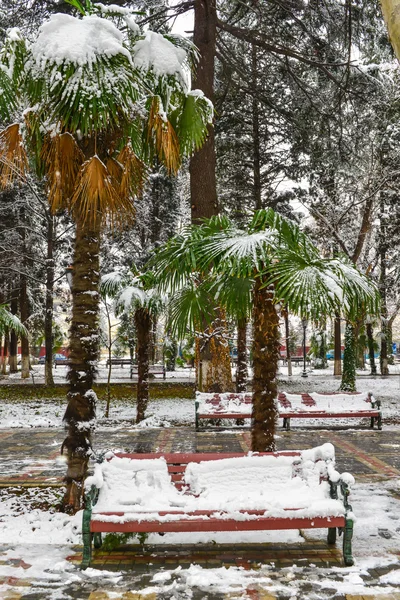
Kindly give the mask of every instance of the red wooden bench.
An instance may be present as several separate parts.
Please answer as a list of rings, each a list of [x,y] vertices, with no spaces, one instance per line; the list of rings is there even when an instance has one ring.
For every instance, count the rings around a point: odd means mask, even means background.
[[[195,426],[197,431],[200,427],[200,420],[233,420],[240,421],[246,419],[251,419],[252,407],[252,397],[251,393],[206,393],[196,392],[195,409]]]
[[[328,528],[328,543],[335,544],[337,527],[343,535],[343,552],[345,565],[353,564],[351,545],[353,526],[351,507],[348,503],[349,487],[354,481],[351,475],[338,473],[334,467],[334,448],[330,443],[310,450],[253,454],[150,454],[111,454],[104,462],[97,464],[94,475],[86,479],[82,531],[84,544],[82,568],[89,567],[92,555],[92,540],[97,548],[102,547],[101,533],[114,532],[158,532],[214,532],[319,528]],[[227,485],[234,505],[206,506],[214,500],[207,493],[202,497],[202,488],[211,476],[211,486]],[[245,498],[231,489],[233,476],[245,488]],[[155,487],[144,500],[140,497],[150,479]],[[157,493],[157,479],[154,472],[169,480]],[[172,492],[178,498],[165,505]],[[149,466],[159,467],[161,471],[146,470]],[[217,489],[217,499],[227,500]],[[162,508],[157,510],[158,501]],[[241,503],[238,510],[236,502]]]
[[[281,391],[278,395],[278,404],[279,416],[283,418],[283,427],[290,431],[290,420],[293,418],[315,418],[319,419],[324,418],[370,418],[370,427],[374,429],[375,421],[379,430],[382,430],[382,414],[380,409],[381,405],[380,400],[375,400],[371,393],[347,393],[343,392],[310,394],[306,393],[302,394],[288,394]]]

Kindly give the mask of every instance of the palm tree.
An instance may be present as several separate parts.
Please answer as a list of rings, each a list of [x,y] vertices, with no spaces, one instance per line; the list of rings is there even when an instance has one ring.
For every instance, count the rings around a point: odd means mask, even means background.
[[[130,15],[114,6],[116,18],[124,26],[119,30],[108,10],[105,16],[101,13],[103,5],[86,1],[86,8],[77,0],[69,0],[80,12],[79,18],[64,14],[53,15],[39,30],[36,40],[29,47],[22,38],[14,33],[1,50],[0,81],[0,120],[9,121],[15,116],[15,122],[0,132],[0,181],[4,188],[27,173],[28,163],[34,165],[37,175],[46,177],[48,196],[52,213],[68,209],[76,225],[72,287],[73,303],[70,336],[70,357],[68,405],[64,418],[68,426],[68,433],[62,448],[68,455],[67,489],[63,504],[75,511],[82,504],[82,485],[91,452],[91,434],[94,424],[96,398],[92,388],[95,377],[99,342],[99,256],[102,230],[106,225],[126,227],[133,221],[135,213],[133,199],[142,190],[146,175],[146,165],[156,158],[173,174],[179,169],[183,156],[192,154],[201,146],[207,136],[207,125],[212,119],[212,106],[200,92],[187,90],[186,73],[196,54],[190,43],[181,38],[168,37],[149,31],[143,36]]]
[[[136,423],[144,420],[149,398],[149,367],[151,342],[150,337],[154,320],[161,313],[163,306],[163,299],[156,289],[154,275],[150,272],[138,274],[132,277],[124,277],[118,272],[103,275],[101,282],[101,292],[114,298],[114,311],[117,316],[124,313],[129,318],[133,319],[135,326],[137,341],[138,376],[137,391],[137,402]]]
[[[9,312],[9,311],[4,304],[0,306],[0,350],[1,348],[1,341],[4,335],[5,343],[8,338],[8,333],[11,331],[17,335],[24,336],[28,336],[28,331],[18,318],[18,317]],[[6,352],[4,352],[3,361],[3,373],[6,374]],[[6,343],[5,346],[6,349]]]
[[[187,327],[193,331],[201,319],[212,319],[208,306],[209,295],[213,295],[230,314],[252,314],[253,328],[253,379],[252,450],[257,451],[273,450],[276,417],[277,375],[280,343],[278,309],[282,303],[294,313],[318,323],[322,322],[342,306],[351,312],[361,301],[372,315],[378,311],[379,294],[375,286],[344,258],[322,259],[317,249],[297,225],[283,218],[270,209],[257,211],[245,231],[239,229],[227,217],[219,216],[206,220],[199,226],[193,226],[171,240],[159,253],[155,260],[156,276],[164,287],[174,293],[174,307],[171,313],[171,329],[181,332]],[[209,277],[196,284],[197,272],[209,273]]]

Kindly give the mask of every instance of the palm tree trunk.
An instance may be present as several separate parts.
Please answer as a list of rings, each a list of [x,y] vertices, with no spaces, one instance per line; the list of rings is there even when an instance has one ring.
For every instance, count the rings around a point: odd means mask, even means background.
[[[138,308],[134,314],[137,336],[138,379],[137,388],[137,409],[136,422],[138,423],[144,420],[149,398],[149,365],[152,324],[153,321],[149,312],[146,308]]]
[[[343,391],[353,392],[356,391],[356,352],[354,330],[353,324],[346,322],[345,338],[345,342],[343,366],[343,371],[341,384],[339,389]]]
[[[92,451],[91,438],[94,423],[96,406],[96,396],[92,389],[95,376],[99,347],[99,272],[100,224],[91,227],[77,219],[73,267],[72,299],[73,300],[69,347],[69,365],[68,379],[69,383],[68,404],[64,417],[69,431],[61,449],[67,451],[68,463],[66,478],[67,488],[63,502],[65,510],[75,511],[82,507],[83,484],[87,471],[89,457]]]
[[[225,315],[221,309],[216,309],[217,316],[214,320],[211,326],[205,330],[205,342],[202,347],[200,354],[201,365],[202,367],[203,391],[208,392],[216,392],[220,393],[224,392],[233,391],[233,387],[230,357]]]
[[[269,287],[260,287],[264,282],[257,277],[254,291],[253,306],[253,398],[252,421],[252,451],[275,451],[275,443],[274,436],[277,417],[276,399],[277,395],[277,385],[276,380],[278,369],[278,362],[280,342],[279,337],[279,320],[274,303],[274,291]]]
[[[243,318],[238,320],[237,339],[237,359],[236,382],[236,391],[240,393],[246,391],[248,373],[247,366],[247,319]]]

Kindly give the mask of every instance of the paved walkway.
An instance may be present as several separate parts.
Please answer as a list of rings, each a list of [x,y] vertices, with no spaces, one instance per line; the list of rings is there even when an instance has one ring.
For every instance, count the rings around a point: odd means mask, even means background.
[[[288,586],[293,577],[296,583],[296,599],[333,598],[337,600],[372,600],[373,595],[359,596],[334,591],[347,578],[347,570],[342,568],[340,547],[329,549],[324,541],[308,539],[306,530],[303,544],[229,545],[148,546],[144,549],[126,545],[109,552],[98,551],[93,562],[94,569],[107,570],[111,574],[119,572],[118,582],[99,581],[94,577],[74,581],[74,576],[60,590],[58,581],[33,581],[11,576],[0,578],[0,588],[5,582],[9,587],[6,595],[0,598],[32,600],[59,598],[83,600],[99,600],[118,599],[131,600],[163,598],[220,599],[250,598],[254,600],[289,599]],[[313,447],[329,441],[335,445],[339,470],[352,472],[358,481],[377,481],[400,477],[400,430],[338,430],[322,431],[314,430],[280,431],[277,441],[278,449],[301,449]],[[55,463],[65,433],[59,429],[14,430],[0,430],[0,491],[23,493],[25,488],[60,487],[64,468]],[[166,452],[248,451],[250,447],[250,432],[196,432],[191,428],[166,428],[145,430],[123,429],[96,433],[94,444],[97,451],[115,449],[143,452],[159,451]],[[182,569],[186,569],[192,564],[207,568],[240,567],[246,571],[255,570],[260,574],[260,581],[269,581],[268,586],[252,578],[247,589],[227,594],[206,592],[197,586],[188,586],[187,580],[182,582]],[[24,558],[8,560],[6,554],[18,540],[2,540],[0,547],[0,565],[30,569]],[[165,586],[161,596],[151,590],[154,575],[164,570],[170,572],[176,569],[175,573],[169,574],[170,586]],[[363,577],[367,583],[379,584],[379,578],[394,566],[387,565],[381,568],[365,570]],[[68,559],[73,564],[79,564],[82,547],[75,547]],[[400,600],[400,592],[388,596],[376,595],[381,600]],[[327,583],[323,588],[320,583],[321,578]],[[146,588],[148,593],[144,596],[140,591]],[[393,554],[393,564],[399,560]]]

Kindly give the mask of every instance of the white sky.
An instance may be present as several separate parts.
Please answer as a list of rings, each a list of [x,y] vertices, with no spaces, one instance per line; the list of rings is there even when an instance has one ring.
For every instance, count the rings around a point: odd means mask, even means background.
[[[172,31],[174,33],[184,35],[191,35],[193,30],[194,18],[194,11],[190,10],[182,15],[178,16],[173,26]],[[181,0],[171,0],[171,6],[178,4]]]

